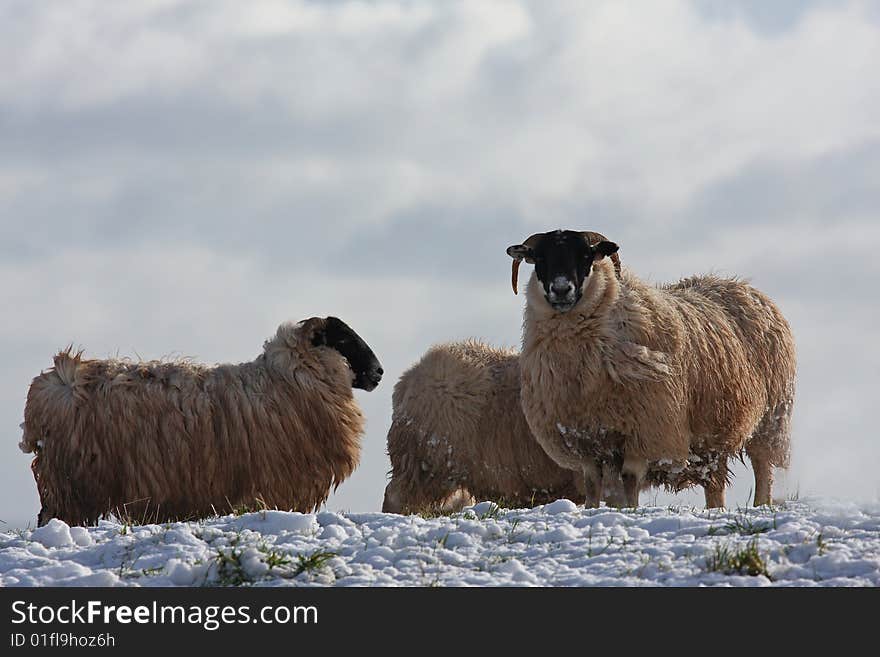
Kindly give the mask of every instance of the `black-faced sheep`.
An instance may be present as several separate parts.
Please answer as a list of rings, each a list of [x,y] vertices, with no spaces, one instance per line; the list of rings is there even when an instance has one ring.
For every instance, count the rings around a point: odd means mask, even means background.
[[[54,367],[34,378],[27,395],[21,450],[35,453],[32,468],[42,502],[41,524],[55,517],[72,524],[89,524],[112,512],[157,521],[207,516],[256,502],[286,510],[310,511],[325,501],[331,489],[347,478],[358,464],[364,420],[351,388],[374,389],[382,377],[381,365],[365,342],[340,319],[329,317],[282,324],[255,361],[207,367],[187,362],[132,362],[125,360],[88,360],[68,349],[54,357]]]
[[[795,379],[795,348],[790,328],[779,310],[764,294],[740,280],[701,275],[659,287],[647,285],[625,268],[618,277],[610,260],[619,247],[595,232],[555,231],[531,236],[525,243],[507,248],[516,268],[522,259],[536,266],[528,284],[521,360],[523,409],[530,428],[547,453],[562,466],[585,473],[588,505],[598,504],[602,463],[620,460],[627,503],[635,507],[643,481],[679,489],[699,482],[705,488],[707,507],[723,506],[729,457],[746,451],[755,469],[755,505],[771,501],[772,468],[787,466],[790,447],[790,425]]]
[[[383,507],[384,512],[410,513],[433,507],[452,509],[473,500],[468,496],[515,506],[530,506],[564,497],[581,501],[580,476],[558,466],[546,455],[530,433],[521,409],[519,395],[520,381],[518,356],[515,352],[491,347],[475,340],[434,346],[417,363],[403,374],[394,389],[392,424],[388,434],[388,451],[392,466],[392,478],[386,489]]]

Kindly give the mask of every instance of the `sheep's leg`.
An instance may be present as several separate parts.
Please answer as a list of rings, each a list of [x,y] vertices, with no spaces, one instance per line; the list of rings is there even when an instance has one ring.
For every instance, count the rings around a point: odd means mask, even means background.
[[[585,496],[585,508],[598,508],[602,491],[602,468],[600,464],[593,460],[588,460],[583,463],[583,468],[585,487],[586,491]]]
[[[382,508],[382,513],[394,513],[399,514],[403,512],[404,507],[399,488],[399,482],[393,479],[386,485]]]
[[[572,500],[579,504],[583,504],[585,502],[586,494],[584,477],[580,474],[572,470],[572,475],[573,484],[577,491],[577,500]]]
[[[704,488],[706,504],[706,508],[720,508],[725,506],[725,487],[712,484],[706,484]]]
[[[771,503],[771,492],[773,480],[773,470],[769,459],[763,454],[753,454],[751,458],[755,479],[754,506],[767,505]]]
[[[422,481],[418,486],[407,484],[402,480],[394,478],[386,486],[382,509],[383,513],[393,513],[407,515],[430,510],[442,511],[444,506],[457,492],[455,486],[447,482],[440,482],[435,476],[428,481]]]
[[[725,507],[725,492],[727,477],[727,464],[725,459],[718,464],[713,481],[704,485],[704,489],[706,504],[706,508],[718,508]]]
[[[438,505],[440,512],[446,514],[459,512],[466,506],[471,506],[476,504],[476,500],[467,489],[459,488],[441,501]]]
[[[616,467],[607,463],[603,465],[603,492],[607,506],[621,508],[626,506],[626,499],[621,478],[620,473]]]
[[[622,467],[621,474],[624,491],[624,495],[627,507],[637,508],[639,504],[639,494],[643,480],[647,472],[647,460],[640,457],[626,456]]]
[[[746,451],[751,461],[755,478],[755,487],[754,502],[755,506],[766,505],[772,503],[772,489],[775,467],[788,467],[790,456],[791,417],[792,409],[791,398],[787,398],[777,404],[765,414],[746,446]]]

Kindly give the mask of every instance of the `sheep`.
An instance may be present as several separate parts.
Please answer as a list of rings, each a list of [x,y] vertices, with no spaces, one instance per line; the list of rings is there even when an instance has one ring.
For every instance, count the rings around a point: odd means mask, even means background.
[[[314,317],[295,324],[284,322],[264,345],[262,354],[250,362],[209,367],[185,361],[88,360],[69,347],[54,356],[54,366],[33,379],[26,398],[21,450],[35,455],[32,466],[42,504],[39,525],[55,517],[71,524],[92,524],[112,513],[156,522],[203,517],[258,502],[272,508],[309,512],[322,504],[336,487],[352,473],[359,461],[364,419],[351,388],[373,390],[384,372],[368,345],[340,319]]]
[[[793,337],[784,316],[767,296],[741,280],[710,275],[690,277],[672,285],[650,286],[624,268],[618,276],[609,260],[617,255],[618,246],[596,232],[557,231],[537,234],[506,251],[514,260],[514,281],[520,260],[536,265],[526,289],[521,362],[521,401],[529,427],[549,456],[562,466],[584,473],[588,505],[598,505],[602,463],[620,461],[627,505],[637,506],[639,489],[647,482],[679,489],[699,483],[704,486],[707,507],[723,507],[729,457],[747,453],[755,472],[754,505],[770,503],[774,467],[788,467],[796,362]]]
[[[392,398],[393,415],[387,442],[392,478],[385,490],[383,512],[410,513],[426,509],[457,510],[477,498],[494,500],[517,506],[545,503],[559,498],[582,499],[580,479],[548,458],[529,431],[519,401],[520,374],[518,356],[515,351],[495,348],[474,340],[435,345],[413,366],[402,375],[394,388]]]

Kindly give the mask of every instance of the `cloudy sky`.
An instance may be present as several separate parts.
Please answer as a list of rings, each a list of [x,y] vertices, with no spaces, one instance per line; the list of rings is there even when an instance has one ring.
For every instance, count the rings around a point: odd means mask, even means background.
[[[386,2],[301,1],[113,2],[4,0],[0,5],[0,331],[0,519],[15,527],[31,522],[40,507],[27,456],[17,449],[27,386],[58,348],[72,342],[94,356],[183,354],[208,362],[250,360],[280,321],[335,313],[350,323],[380,355],[388,378],[374,393],[357,393],[369,420],[361,467],[328,503],[334,509],[377,510],[389,465],[384,451],[393,382],[433,342],[475,336],[503,345],[519,345],[522,299],[510,294],[507,247],[532,233],[560,227],[599,230],[620,244],[623,262],[650,280],[664,281],[703,271],[743,274],[776,299],[793,326],[801,358],[792,468],[780,492],[871,498],[880,494],[880,441],[874,417],[880,370],[877,289],[880,279],[880,6],[875,2],[722,1]],[[741,468],[730,501],[744,503],[752,482]]]

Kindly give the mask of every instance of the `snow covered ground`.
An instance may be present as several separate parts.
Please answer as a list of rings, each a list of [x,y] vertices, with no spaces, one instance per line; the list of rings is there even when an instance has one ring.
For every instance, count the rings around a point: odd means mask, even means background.
[[[721,511],[684,508],[647,507],[625,511],[604,508],[585,510],[564,499],[528,510],[504,510],[487,501],[452,516],[430,518],[373,513],[333,513],[303,514],[269,511],[184,523],[132,526],[107,521],[94,528],[69,527],[56,519],[40,529],[0,534],[0,586],[70,585],[75,586],[261,585],[550,586],[635,585],[814,586],[880,586],[880,503],[789,502],[772,508]]]

